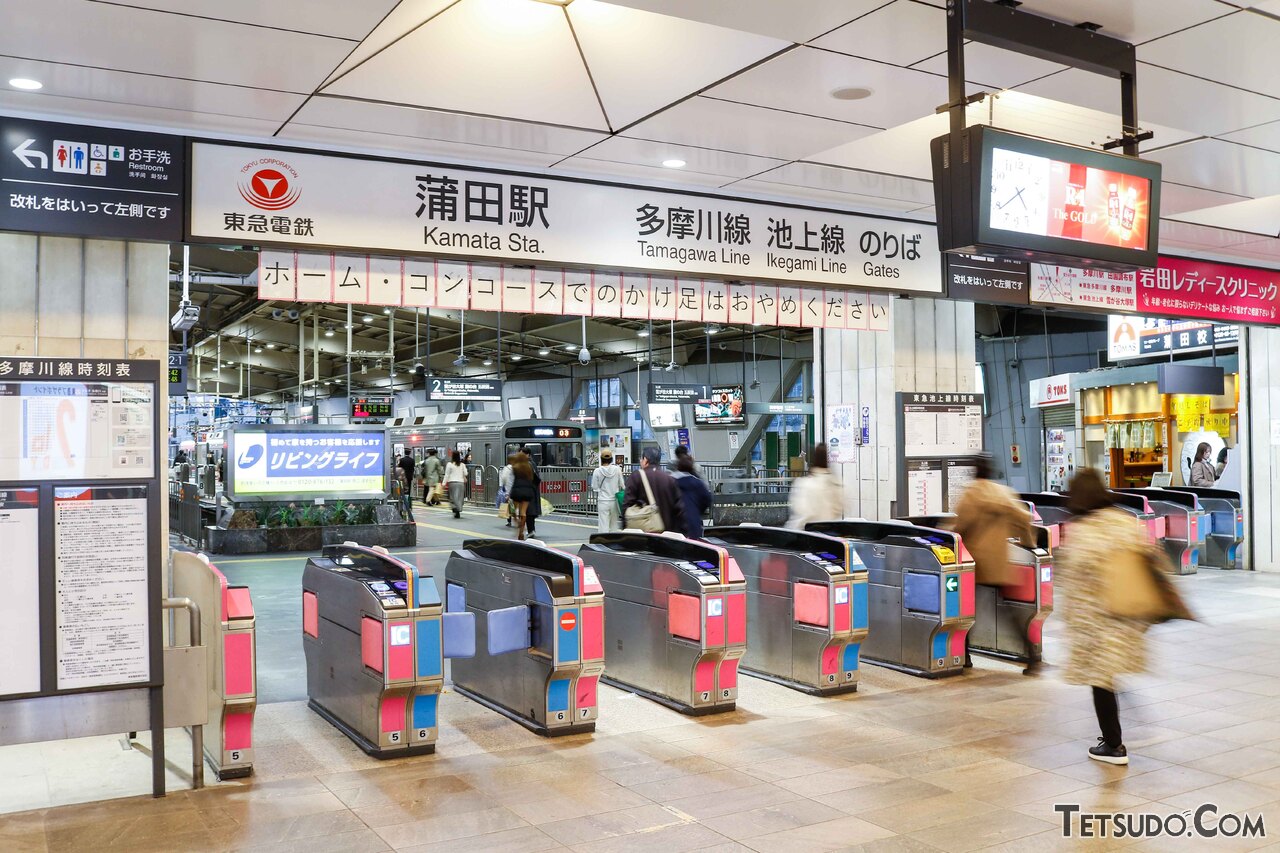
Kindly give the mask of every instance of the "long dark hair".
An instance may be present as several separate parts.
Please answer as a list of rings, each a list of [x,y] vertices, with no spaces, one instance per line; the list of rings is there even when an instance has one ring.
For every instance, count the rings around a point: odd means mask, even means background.
[[[1208,442],[1200,442],[1196,450],[1194,461],[1198,462],[1205,460],[1212,449],[1211,446]]]
[[[828,468],[828,449],[826,443],[819,443],[813,447],[810,454],[809,463],[809,468]]]
[[[456,450],[451,453],[451,462],[456,465],[461,464],[462,458],[460,453]]]
[[[1114,499],[1105,484],[1100,473],[1096,469],[1082,468],[1074,475],[1069,484],[1068,509],[1075,515],[1082,516],[1113,505]]]

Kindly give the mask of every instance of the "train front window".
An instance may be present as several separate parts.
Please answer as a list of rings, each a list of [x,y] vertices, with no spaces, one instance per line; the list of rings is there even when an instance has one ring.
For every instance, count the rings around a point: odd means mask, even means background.
[[[582,465],[582,443],[552,443],[548,448],[552,461],[547,464],[555,466],[578,467]]]
[[[524,444],[529,454],[531,461],[536,465],[540,466],[544,464],[544,444],[537,442],[526,442]],[[506,443],[506,456],[508,457],[519,452],[521,448],[521,443]],[[506,465],[505,458],[502,464]]]

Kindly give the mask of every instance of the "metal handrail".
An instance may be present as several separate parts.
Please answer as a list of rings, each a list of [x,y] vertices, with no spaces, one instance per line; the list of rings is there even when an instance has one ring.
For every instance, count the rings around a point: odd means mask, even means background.
[[[202,647],[201,612],[198,603],[188,597],[163,598],[162,608],[166,610],[187,609],[189,616],[189,646],[194,647]],[[193,751],[193,764],[192,771],[193,789],[202,789],[204,784],[203,726],[197,725],[191,728]]]

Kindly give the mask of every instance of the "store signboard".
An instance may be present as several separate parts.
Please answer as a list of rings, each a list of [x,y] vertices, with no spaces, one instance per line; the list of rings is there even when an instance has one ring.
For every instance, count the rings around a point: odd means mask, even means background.
[[[1191,320],[1183,321],[1123,315],[1110,315],[1108,319],[1108,358],[1112,361],[1158,356],[1176,352],[1180,353],[1209,350],[1219,347],[1236,347],[1239,340],[1239,326]]]
[[[350,499],[385,497],[388,491],[390,457],[386,432],[380,428],[340,427],[296,425],[237,426],[227,432],[227,495],[234,500],[260,498],[278,500],[308,499],[315,497]]]
[[[184,204],[184,139],[177,136],[4,117],[0,117],[0,185],[4,186],[0,206],[0,230],[94,237],[175,242],[182,240]]]
[[[950,253],[945,255],[947,297],[981,303],[1025,306],[1029,304],[1030,276],[1030,265],[1025,261],[983,256],[975,256]]]
[[[1070,385],[1071,374],[1059,374],[1053,376],[1032,380],[1029,384],[1029,393],[1030,405],[1034,408],[1042,408],[1063,405],[1071,402]]]
[[[502,400],[502,381],[458,378],[427,377],[427,400],[435,401],[498,402]]]
[[[330,247],[548,265],[571,264],[605,269],[665,272],[691,277],[742,278],[934,294],[941,293],[936,229],[930,224],[862,216],[824,209],[757,202],[724,196],[432,164],[382,160],[201,142],[192,144],[190,237],[197,240]]]
[[[1033,303],[1102,311],[1119,314],[1205,320],[1231,324],[1246,323],[1273,325],[1280,321],[1280,272],[1203,260],[1161,256],[1157,268],[1124,272],[1033,264],[1031,270],[1031,299]]]

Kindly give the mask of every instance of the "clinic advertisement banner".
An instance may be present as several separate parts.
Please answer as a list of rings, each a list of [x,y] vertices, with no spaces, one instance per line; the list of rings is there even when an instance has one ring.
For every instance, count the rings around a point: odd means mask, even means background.
[[[1130,315],[1159,316],[1229,323],[1274,325],[1280,318],[1280,272],[1203,260],[1161,256],[1157,268],[1122,272],[1032,264],[1032,303],[1075,307]]]
[[[711,276],[936,294],[941,292],[936,230],[931,224],[863,216],[823,209],[757,202],[737,198],[547,176],[199,142],[192,144],[190,237],[195,240],[355,249],[556,266],[566,264],[608,269],[662,272],[690,277]]]
[[[354,427],[342,428],[291,425],[283,428],[269,426],[237,427],[227,432],[228,483],[227,492],[231,499],[263,498],[280,500],[320,498],[333,499],[379,498],[387,495],[390,457],[386,433],[383,429]]]

